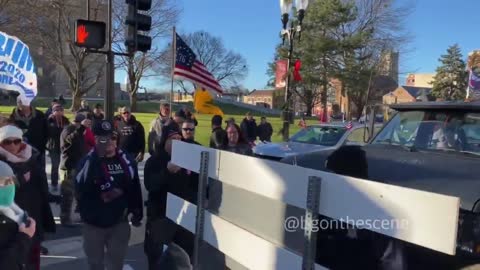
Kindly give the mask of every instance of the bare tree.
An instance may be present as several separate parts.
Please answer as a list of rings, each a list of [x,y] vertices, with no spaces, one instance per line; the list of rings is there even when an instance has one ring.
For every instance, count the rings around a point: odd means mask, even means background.
[[[72,92],[72,110],[77,110],[80,105],[81,97],[91,90],[100,81],[103,76],[105,66],[101,55],[95,54],[90,54],[83,49],[76,46],[74,42],[74,30],[75,19],[83,17],[84,11],[78,1],[72,0],[55,0],[49,1],[27,0],[15,1],[16,8],[22,10],[22,19],[16,26],[19,34],[36,49],[41,50],[44,57],[50,62],[58,66],[67,78],[68,86]],[[107,8],[99,2],[101,1],[96,1],[91,7],[94,11],[91,19],[96,20],[105,19],[103,15]]]
[[[130,98],[131,111],[136,111],[137,94],[140,84],[141,78],[154,77],[158,77],[161,63],[169,60],[164,56],[165,52],[156,47],[162,40],[172,36],[172,28],[177,21],[181,10],[176,5],[174,0],[153,0],[152,7],[146,14],[152,17],[152,23],[151,30],[146,34],[152,38],[152,50],[145,53],[139,52],[131,56],[121,56],[117,64],[117,68],[124,69],[127,73],[128,83],[127,88]],[[127,6],[124,0],[115,0],[114,5],[114,16],[113,49],[118,52],[126,53],[126,49],[124,45],[126,31],[127,27],[124,23],[127,12]]]
[[[183,36],[182,38],[193,51],[197,57],[197,60],[203,63],[207,69],[211,72],[224,89],[237,85],[247,76],[248,72],[247,62],[243,56],[239,54],[227,49],[220,38],[213,36],[209,33],[204,31],[199,31]],[[165,51],[165,56],[170,60],[164,63],[162,70],[162,74],[166,77],[170,77],[171,68],[172,49],[170,45]],[[188,92],[186,85],[183,81],[177,81],[177,85],[182,88],[185,92]]]

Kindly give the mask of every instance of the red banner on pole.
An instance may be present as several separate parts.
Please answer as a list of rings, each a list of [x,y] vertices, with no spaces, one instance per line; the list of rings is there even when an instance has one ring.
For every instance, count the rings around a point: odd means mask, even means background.
[[[302,65],[301,61],[298,59],[297,59],[294,66],[294,80],[297,81],[302,81],[302,78],[300,74],[301,65]]]
[[[286,81],[287,69],[288,61],[286,60],[278,60],[276,63],[276,76],[275,87],[278,88],[282,88],[286,86]]]

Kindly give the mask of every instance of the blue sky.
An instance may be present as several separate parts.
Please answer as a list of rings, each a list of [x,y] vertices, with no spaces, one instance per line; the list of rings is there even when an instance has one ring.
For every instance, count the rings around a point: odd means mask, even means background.
[[[249,74],[243,84],[249,89],[264,89],[268,79],[266,73],[267,63],[272,60],[275,47],[280,40],[278,34],[281,29],[279,0],[176,0],[183,9],[177,29],[178,33],[187,33],[200,30],[204,30],[216,36],[221,37],[226,47],[243,55],[247,60],[249,68]],[[478,29],[480,22],[477,18],[480,7],[480,0],[464,0],[460,1],[446,0],[398,0],[400,4],[411,2],[416,6],[413,12],[406,20],[406,29],[410,32],[412,39],[406,50],[407,52],[400,55],[400,83],[404,84],[405,73],[415,72],[420,73],[434,72],[437,65],[439,56],[444,53],[449,45],[459,42],[465,58],[469,51],[480,48],[480,38],[476,37],[474,29]],[[160,86],[160,82],[144,81],[147,86]],[[117,81],[123,82],[122,76],[118,76]]]

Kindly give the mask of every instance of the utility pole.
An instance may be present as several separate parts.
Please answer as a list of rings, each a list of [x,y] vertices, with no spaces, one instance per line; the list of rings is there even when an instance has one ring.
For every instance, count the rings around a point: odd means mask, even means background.
[[[113,33],[112,24],[112,20],[113,14],[112,10],[113,6],[112,0],[109,0],[108,5],[108,31],[107,29],[108,37],[108,47],[106,57],[107,66],[106,69],[106,82],[104,106],[105,111],[106,119],[112,121],[114,112],[114,74],[115,70],[114,65],[114,54],[112,50],[112,31]]]

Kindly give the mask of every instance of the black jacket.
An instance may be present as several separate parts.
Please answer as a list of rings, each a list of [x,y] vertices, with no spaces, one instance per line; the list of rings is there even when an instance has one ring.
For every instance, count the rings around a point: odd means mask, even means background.
[[[273,133],[273,129],[271,124],[267,122],[267,123],[262,124],[258,125],[257,129],[257,133],[260,140],[263,141],[271,141],[271,137]]]
[[[65,128],[69,125],[69,120],[65,117],[62,118],[62,123],[59,125],[54,117],[49,117],[47,121],[48,133],[48,138],[47,142],[46,147],[50,152],[60,153],[61,152],[61,148],[60,137],[63,130]]]
[[[249,141],[255,141],[257,136],[257,125],[254,119],[250,121],[245,118],[242,122],[241,125],[241,130],[245,139]]]
[[[15,197],[15,201],[18,206],[24,210],[36,221],[37,227],[36,232],[33,239],[42,241],[44,238],[44,232],[48,232],[52,233],[56,231],[56,227],[49,201],[48,183],[44,173],[41,171],[45,169],[39,166],[39,153],[34,149],[32,149],[32,156],[27,162],[12,163],[2,156],[0,159],[8,164],[13,170],[18,180],[19,184],[16,191]],[[29,173],[30,175],[28,182],[24,176]]]
[[[24,137],[27,142],[36,149],[42,154],[45,152],[47,139],[48,139],[48,130],[46,118],[44,113],[36,109],[32,109],[32,116],[28,119],[24,118],[18,108],[14,108],[10,117],[10,120],[14,122],[18,127],[24,131]]]
[[[25,265],[29,258],[28,256],[30,252],[31,239],[25,234],[18,231],[18,226],[16,222],[7,217],[0,213],[0,269],[11,270],[23,270],[25,267]]]
[[[76,168],[79,162],[86,154],[86,148],[84,136],[85,128],[82,124],[78,128],[75,124],[71,124],[64,129],[61,134],[60,138],[61,156],[60,169],[65,170],[71,170]]]
[[[119,188],[124,192],[122,196],[106,204],[101,198],[101,193],[99,185],[96,181],[102,176],[102,171],[101,167],[102,161],[98,156],[95,151],[90,152],[80,163],[77,169],[77,174],[75,178],[76,190],[78,197],[80,214],[83,221],[88,224],[99,227],[106,228],[116,225],[120,222],[127,221],[127,217],[130,213],[136,215],[139,219],[143,219],[143,204],[141,188],[139,180],[138,170],[136,162],[127,154],[119,149],[118,156],[127,165],[128,169],[124,176],[119,184]]]
[[[210,148],[223,149],[224,149],[227,143],[227,135],[226,131],[222,128],[221,127],[217,127],[213,129],[212,132],[210,139],[210,145],[209,143]]]
[[[144,128],[140,122],[136,120],[136,118],[132,115],[129,121],[125,122],[123,119],[119,121],[116,129],[119,135],[118,147],[126,152],[134,155],[134,159],[139,153],[144,153],[145,149],[145,133]]]

